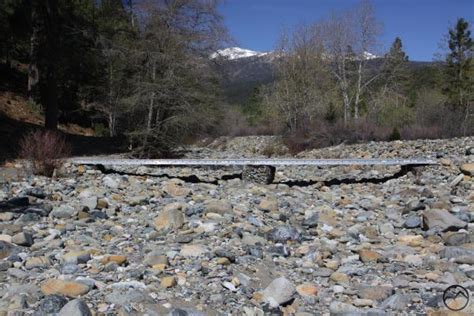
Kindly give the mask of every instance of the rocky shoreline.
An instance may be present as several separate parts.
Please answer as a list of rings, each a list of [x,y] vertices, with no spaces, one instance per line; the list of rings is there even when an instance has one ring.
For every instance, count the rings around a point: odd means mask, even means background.
[[[474,288],[474,166],[473,137],[444,140],[370,143],[338,146],[299,153],[298,158],[396,158],[421,157],[438,159],[441,165],[426,167],[421,174],[409,173],[394,177],[398,167],[333,167],[329,168],[287,167],[277,169],[274,183],[269,185],[246,183],[239,178],[239,168],[148,168],[110,169],[106,172],[87,167],[66,164],[56,179],[29,175],[18,180],[0,177],[0,306],[0,315],[249,315],[284,314],[288,315],[337,314],[344,313],[353,315],[438,314],[448,313],[442,298],[444,289],[457,283],[472,292]],[[258,138],[221,140],[204,147],[192,147],[186,155],[191,158],[223,158],[262,157],[269,153],[288,156],[281,144],[269,151],[268,146],[276,143],[275,139]],[[474,304],[472,300],[461,312],[467,315],[474,313]]]

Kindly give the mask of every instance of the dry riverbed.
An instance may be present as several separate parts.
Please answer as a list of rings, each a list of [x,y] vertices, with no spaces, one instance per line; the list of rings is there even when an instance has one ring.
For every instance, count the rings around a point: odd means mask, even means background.
[[[304,167],[278,168],[273,185],[265,185],[242,182],[237,168],[110,168],[101,171],[89,167],[66,165],[55,179],[32,176],[12,177],[11,172],[0,171],[0,246],[0,315],[190,315],[262,315],[267,313],[304,315],[336,313],[381,315],[447,312],[442,296],[448,286],[457,284],[474,291],[474,137],[445,140],[371,143],[348,146],[344,145],[299,153],[298,158],[399,158],[418,157],[438,159],[440,165],[427,167],[421,172],[398,174],[398,167],[336,167],[326,168]],[[263,157],[274,146],[273,153],[288,157],[278,139],[261,137],[219,140],[205,147],[193,147],[186,155],[191,158],[228,158]],[[461,313],[474,314],[474,298]]]

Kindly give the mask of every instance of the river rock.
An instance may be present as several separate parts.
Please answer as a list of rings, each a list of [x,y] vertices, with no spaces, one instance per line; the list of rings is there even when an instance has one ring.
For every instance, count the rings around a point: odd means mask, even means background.
[[[458,219],[458,218],[451,214],[447,211],[435,209],[431,209],[433,210],[428,210],[424,211],[423,216],[423,225],[425,229],[438,229],[442,231],[454,230],[458,230],[467,227],[467,223]]]
[[[53,208],[52,212],[49,214],[53,217],[63,219],[67,219],[72,217],[76,215],[77,214],[77,210],[73,207],[69,205],[64,204],[57,207]]]
[[[291,300],[296,290],[293,284],[287,279],[283,277],[275,279],[264,289],[262,293],[265,301],[267,301],[271,306],[276,307]]]
[[[56,279],[50,279],[43,282],[41,286],[41,291],[46,295],[64,295],[70,297],[76,297],[85,294],[90,290],[89,286],[79,282],[62,280]]]
[[[85,302],[83,300],[79,299],[74,299],[67,303],[60,311],[58,315],[59,316],[92,316],[92,314],[89,308]]]
[[[171,203],[173,204],[166,205],[163,209],[158,217],[154,220],[154,225],[157,230],[166,230],[171,229],[175,230],[180,228],[183,226],[185,218],[184,215],[187,205],[183,203]]]

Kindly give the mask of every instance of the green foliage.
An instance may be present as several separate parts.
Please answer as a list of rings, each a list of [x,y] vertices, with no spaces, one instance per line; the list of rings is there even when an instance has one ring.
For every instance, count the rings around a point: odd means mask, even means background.
[[[28,33],[30,26],[30,14],[29,1],[25,0],[3,0],[0,6],[0,25],[2,26],[2,30],[0,33],[0,61],[10,62],[12,60],[26,61],[28,57],[29,41]]]
[[[260,87],[255,87],[251,95],[246,102],[243,107],[243,113],[246,117],[250,125],[256,125],[262,118],[264,114],[263,102],[262,95]]]
[[[395,104],[395,102],[387,102],[380,113],[380,117],[378,119],[379,125],[387,127],[400,127],[412,124],[414,121],[414,114],[413,109],[409,107],[405,104],[399,105],[401,104]]]
[[[447,86],[446,86],[444,91],[448,98],[448,101],[453,105],[460,107],[465,107],[468,102],[472,101],[473,85],[473,70],[472,57],[474,46],[468,22],[461,17],[457,22],[454,28],[450,29],[449,32],[448,46],[450,51],[446,59],[447,66],[446,71]]]
[[[396,37],[388,53],[384,57],[384,63],[381,70],[382,74],[382,80],[384,85],[384,89],[388,89],[400,93],[405,93],[408,87],[410,80],[410,73],[408,69],[408,57],[403,50],[403,46],[402,41],[399,37]]]
[[[105,137],[109,135],[109,132],[107,127],[102,123],[95,123],[97,124],[93,124],[94,135],[97,136],[101,137]]]
[[[43,110],[40,104],[31,99],[27,100],[27,105],[32,111],[33,112],[39,114],[43,114]]]

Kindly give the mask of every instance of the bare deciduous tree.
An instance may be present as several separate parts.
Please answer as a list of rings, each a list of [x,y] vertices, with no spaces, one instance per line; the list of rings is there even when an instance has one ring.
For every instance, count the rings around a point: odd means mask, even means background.
[[[277,51],[279,57],[276,64],[278,80],[270,90],[270,95],[265,96],[265,103],[270,107],[276,108],[284,123],[290,131],[295,131],[299,129],[303,129],[317,117],[321,116],[324,112],[326,103],[325,97],[328,71],[328,67],[323,60],[324,56],[320,29],[312,25],[299,25],[291,34],[288,32],[283,32],[280,38]]]
[[[353,118],[360,118],[360,106],[363,96],[366,91],[376,80],[382,74],[378,73],[370,72],[367,66],[367,62],[372,58],[371,54],[376,51],[377,41],[381,28],[375,17],[374,10],[370,2],[364,0],[357,7],[350,11],[332,14],[328,20],[321,22],[325,32],[324,40],[327,53],[327,57],[331,62],[333,66],[333,74],[339,86],[344,106],[344,121],[347,125],[351,109],[353,109]]]

